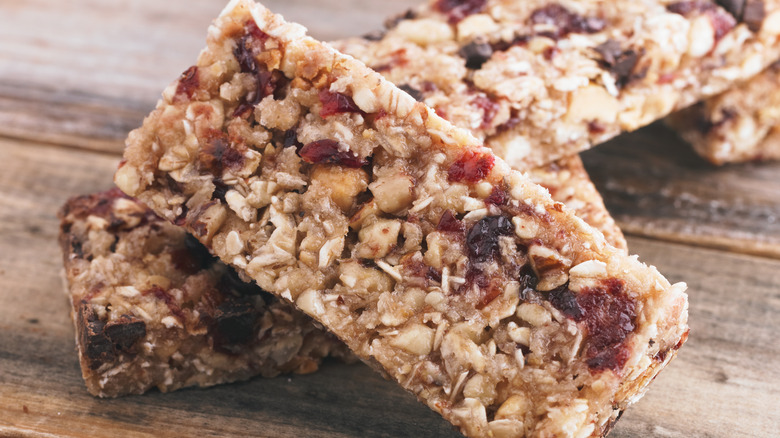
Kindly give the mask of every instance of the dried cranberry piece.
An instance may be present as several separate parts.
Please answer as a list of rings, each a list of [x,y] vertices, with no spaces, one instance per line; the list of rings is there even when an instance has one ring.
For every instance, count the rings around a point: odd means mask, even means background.
[[[484,95],[477,95],[472,101],[472,103],[483,111],[483,120],[480,128],[486,129],[488,128],[498,112],[500,106],[488,97]]]
[[[736,21],[733,16],[725,13],[718,9],[714,9],[707,13],[714,28],[714,37],[716,43],[736,26]]]
[[[458,289],[457,293],[463,293],[476,287],[481,290],[487,288],[490,282],[486,275],[484,275],[483,271],[473,266],[470,266],[466,273],[465,278],[465,283]]]
[[[342,165],[353,168],[358,168],[368,164],[368,161],[359,157],[351,151],[347,150],[340,150],[338,141],[325,139],[312,142],[305,145],[300,149],[299,154],[306,162],[314,164],[321,163],[329,163]]]
[[[258,70],[258,64],[254,53],[253,46],[259,43],[262,44],[269,36],[258,28],[254,21],[251,21],[246,24],[245,30],[245,34],[238,42],[236,47],[233,52],[240,66],[241,72],[248,73],[256,73]]]
[[[705,14],[709,17],[713,26],[715,41],[719,41],[728,32],[735,27],[737,19],[741,19],[742,17],[732,15],[728,13],[725,13],[712,2],[703,0],[694,0],[692,1],[683,1],[671,4],[666,7],[669,12],[675,13],[686,16],[694,12]]]
[[[441,217],[436,229],[437,231],[458,233],[463,233],[465,230],[465,226],[462,221],[458,220],[452,213],[450,210],[445,210]]]
[[[403,261],[404,276],[418,281],[419,284],[427,286],[431,280],[440,283],[441,281],[441,273],[434,268],[426,264],[421,260],[414,259]]]
[[[593,120],[588,122],[588,131],[589,133],[595,135],[602,134],[607,131],[606,130],[606,126],[601,122],[596,120]]]
[[[514,230],[510,220],[504,216],[489,216],[482,219],[473,226],[469,231],[467,235],[466,242],[468,250],[469,259],[476,262],[485,262],[495,258],[498,254],[499,250],[499,237],[503,235],[511,235]]]
[[[509,198],[507,190],[504,185],[494,186],[494,187],[490,195],[483,201],[487,204],[490,204],[498,206],[506,205]]]
[[[267,96],[274,95],[274,99],[280,99],[278,95],[285,87],[287,80],[282,73],[278,71],[270,72],[263,69],[255,73],[255,79],[256,83],[255,90],[247,94],[238,106],[233,113],[233,117],[241,117],[245,116],[258,104]]]
[[[577,294],[568,289],[568,284],[549,292],[548,297],[550,303],[568,317],[585,325],[588,334],[585,355],[588,366],[593,370],[619,370],[624,366],[630,352],[624,341],[636,327],[636,303],[625,294],[623,281],[616,279],[610,279],[595,287],[587,287]]]
[[[192,66],[184,72],[183,72],[179,79],[175,95],[177,98],[183,96],[187,99],[191,99],[198,88],[200,84],[199,85],[198,66]]]
[[[340,113],[363,113],[350,96],[340,93],[335,93],[328,90],[321,90],[319,93],[319,99],[322,104],[322,108],[320,112],[320,117],[326,117]]]
[[[165,302],[170,312],[180,319],[180,320],[184,322],[185,316],[178,304],[174,302],[174,301],[170,294],[159,286],[155,285],[148,290],[142,291],[142,295],[153,295],[159,300]]]
[[[493,53],[493,48],[489,43],[482,41],[477,41],[475,40],[462,47],[459,51],[458,54],[466,60],[466,67],[470,69],[480,69],[484,63],[489,60]]]
[[[456,24],[468,16],[483,11],[487,3],[487,0],[439,0],[435,3],[434,7],[443,13],[448,14],[448,20],[450,24]]]
[[[222,172],[225,168],[239,168],[243,165],[244,159],[243,154],[236,149],[230,146],[229,140],[225,134],[219,131],[215,131],[206,137],[204,145],[199,152],[198,158],[202,167],[218,174]]]
[[[572,11],[557,3],[553,3],[535,10],[531,13],[530,20],[532,24],[545,24],[554,26],[558,29],[556,32],[545,36],[555,39],[561,38],[571,33],[593,33],[601,31],[605,27],[605,23],[602,19],[594,17],[584,17]]]
[[[451,165],[448,171],[448,180],[451,182],[458,182],[465,181],[470,183],[474,183],[483,179],[489,174],[495,163],[495,157],[489,153],[480,153],[469,150],[462,155],[458,160]]]

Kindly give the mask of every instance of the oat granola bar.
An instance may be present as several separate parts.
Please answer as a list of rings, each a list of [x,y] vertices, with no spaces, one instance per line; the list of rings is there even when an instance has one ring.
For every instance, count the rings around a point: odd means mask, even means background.
[[[626,250],[627,244],[621,231],[607,210],[601,196],[593,184],[580,158],[576,154],[528,170],[528,175],[532,181],[548,189],[554,200],[564,203],[574,211],[576,215],[604,234],[608,242],[618,248]],[[409,77],[417,76],[414,72],[415,67],[424,73],[436,68],[438,59],[433,58],[405,69],[405,76],[389,77],[395,83],[421,101],[423,96],[408,85]],[[470,130],[478,137],[484,136],[488,125],[471,123],[472,117],[456,117],[451,120],[456,126]],[[362,56],[373,57],[373,53],[365,51],[366,40],[357,40],[364,50],[352,50],[359,60]],[[355,48],[355,40],[346,40],[332,43],[335,47]],[[436,103],[446,105],[450,96],[440,96]],[[457,102],[460,97],[456,95],[452,98]],[[477,116],[484,117],[481,111]]]
[[[116,184],[170,221],[190,231],[223,260],[254,279],[261,288],[294,303],[343,340],[363,360],[384,372],[470,436],[598,436],[607,432],[620,412],[642,395],[651,379],[672,359],[687,335],[687,301],[683,284],[672,285],[656,271],[607,244],[603,236],[493,154],[468,133],[454,127],[359,62],[305,36],[305,30],[246,0],[233,0],[209,30],[208,44],[195,65],[165,90],[157,108],[128,139],[125,160],[115,175]]]
[[[775,63],[758,76],[713,98],[698,103],[667,118],[667,122],[678,131],[683,138],[692,144],[695,150],[703,157],[715,164],[761,160],[780,159],[780,92],[778,88],[780,81],[780,64]]]
[[[430,0],[427,5],[389,22],[387,32],[339,43],[335,48],[354,56],[426,102],[441,115],[461,127],[467,127],[512,166],[521,170],[572,154],[609,139],[624,131],[631,131],[728,88],[755,75],[780,56],[780,0],[713,1],[709,0],[620,0],[616,1],[566,0],[555,2],[544,0]]]
[[[268,377],[284,372],[308,373],[316,370],[321,359],[328,354],[350,361],[352,357],[343,344],[313,328],[311,320],[260,289],[240,280],[233,271],[211,256],[198,241],[160,218],[143,205],[115,190],[72,198],[62,209],[62,245],[82,372],[88,389],[93,395],[107,397],[142,393],[155,387],[165,392],[189,386],[206,386],[246,379],[259,374]],[[562,168],[538,169],[533,176],[547,183],[583,213],[584,218],[603,224],[612,220],[604,209],[592,204],[578,204],[591,195],[581,193],[580,183],[588,182],[587,175],[576,174],[582,167],[575,162]],[[127,296],[145,288],[150,282],[179,283],[178,289],[189,294],[190,300],[172,301],[177,307],[158,307],[169,302],[156,290],[140,302]],[[246,337],[249,322],[262,324],[263,348]],[[611,237],[617,246],[625,243],[617,227],[611,226],[603,230],[608,242]],[[160,345],[170,343],[150,356],[147,351],[138,355],[138,344]],[[119,316],[112,310],[136,305],[141,308]],[[262,301],[253,301],[251,307],[241,303],[247,295],[262,296]],[[218,328],[228,328],[229,336],[219,336]],[[182,315],[186,323],[176,324]]]
[[[144,206],[115,190],[72,198],[61,210],[61,232],[60,236],[81,368],[89,393],[106,398],[141,393],[155,387],[165,392],[188,386],[206,386],[246,379],[255,375],[272,376],[287,372],[306,373],[315,371],[322,358],[330,354],[346,357],[346,348],[334,337],[315,327],[311,319],[279,299],[239,279],[233,271],[214,259],[200,243],[182,230],[161,219]]]

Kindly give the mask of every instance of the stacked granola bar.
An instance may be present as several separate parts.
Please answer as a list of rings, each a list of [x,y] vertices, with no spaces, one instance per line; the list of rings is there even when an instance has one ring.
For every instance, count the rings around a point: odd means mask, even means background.
[[[607,244],[604,237],[518,172],[513,171],[468,133],[457,129],[362,64],[305,36],[304,30],[247,1],[233,1],[209,30],[208,46],[195,65],[163,93],[163,101],[132,135],[115,181],[127,193],[137,197],[166,219],[188,230],[225,262],[254,279],[263,289],[298,306],[341,339],[363,360],[381,369],[470,436],[511,436],[534,435],[584,436],[605,434],[620,411],[642,394],[648,382],[673,356],[687,335],[684,285],[671,285],[659,274]]]
[[[625,131],[632,131],[754,76],[780,56],[780,2],[773,0],[730,2],[704,0],[682,1],[598,1],[432,0],[426,5],[388,22],[388,32],[342,42],[335,47],[354,56],[426,102],[447,119],[470,129],[514,168],[525,169],[576,153]]]
[[[285,372],[307,373],[315,371],[322,358],[328,354],[349,358],[346,348],[334,337],[315,327],[311,321],[291,306],[239,278],[233,270],[215,260],[202,245],[179,228],[162,220],[144,206],[114,189],[107,192],[73,198],[59,211],[62,222],[60,237],[83,377],[91,394],[103,397],[142,393],[154,387],[165,392],[188,386],[205,386],[245,379],[257,375],[269,377]]]
[[[157,108],[132,135],[115,183],[171,223],[165,223],[139,202],[112,192],[73,200],[63,211],[63,244],[84,375],[91,392],[104,396],[217,383],[262,374],[313,371],[325,354],[347,356],[345,348],[291,306],[296,306],[340,338],[358,357],[386,373],[470,436],[599,436],[607,433],[622,410],[642,395],[648,383],[670,361],[687,337],[685,285],[670,285],[660,274],[624,254],[626,244],[576,157],[568,154],[661,117],[673,109],[754,75],[776,55],[775,4],[754,1],[740,10],[703,1],[628,4],[437,0],[390,23],[388,33],[333,44],[367,63],[400,87],[394,87],[365,65],[305,36],[305,30],[246,0],[232,1],[209,31],[208,46],[194,65],[166,90]],[[238,274],[187,242],[185,229]],[[663,28],[676,44],[663,51],[657,38]],[[192,263],[192,271],[177,261],[183,247]],[[244,285],[238,277],[256,281],[263,289]],[[473,136],[450,125],[440,115],[471,131]],[[528,174],[512,171],[500,156]]]

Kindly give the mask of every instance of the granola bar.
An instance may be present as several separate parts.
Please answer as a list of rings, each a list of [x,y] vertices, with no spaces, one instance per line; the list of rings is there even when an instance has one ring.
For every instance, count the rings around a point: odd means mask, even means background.
[[[576,154],[547,164],[529,169],[528,174],[532,181],[548,189],[554,200],[565,204],[575,212],[575,214],[603,233],[609,243],[620,249],[627,250],[627,244],[622,232],[608,212],[601,196],[590,179],[580,158]],[[410,77],[423,77],[428,73],[438,70],[440,60],[436,57],[431,58],[422,58],[422,62],[403,68],[404,75],[400,76],[389,75],[387,78],[419,100],[423,100],[423,95],[409,85]],[[364,56],[370,62],[373,57],[373,45],[364,39],[332,42],[335,47],[350,50],[360,61]],[[481,118],[486,114],[482,112],[473,113],[467,117],[461,117],[456,114],[449,120],[447,113],[442,115],[457,126],[469,130],[479,137],[485,136],[485,130],[490,129],[489,124],[472,123],[474,114]],[[459,102],[460,96],[456,94],[455,96],[440,96],[434,101],[439,107],[450,104],[449,99]],[[510,141],[513,136],[519,137],[519,134],[507,134]],[[356,44],[360,45],[361,50],[357,50]],[[517,141],[524,141],[521,137]],[[448,80],[446,77],[439,80]]]
[[[780,64],[775,63],[758,76],[713,98],[698,103],[667,118],[667,122],[678,131],[683,138],[692,144],[695,150],[702,156],[714,164],[760,160],[780,159],[780,92],[777,87],[780,82]]]
[[[59,211],[62,220],[60,236],[81,368],[89,393],[102,397],[114,397],[127,394],[139,394],[155,387],[165,392],[188,386],[206,386],[246,379],[255,375],[272,376],[287,372],[308,373],[316,370],[322,358],[330,354],[348,357],[345,347],[334,337],[316,328],[311,320],[288,304],[237,277],[233,270],[216,261],[200,243],[182,230],[161,219],[144,206],[115,190],[73,198]]]
[[[529,0],[431,0],[427,5],[388,22],[388,31],[338,43],[337,49],[354,56],[426,102],[441,115],[461,127],[467,127],[513,167],[523,170],[580,151],[609,139],[624,131],[631,131],[724,90],[755,75],[780,56],[780,0],[713,1],[709,0],[655,1]]]
[[[62,246],[82,373],[90,394],[103,397],[139,394],[155,387],[166,392],[189,386],[208,386],[245,379],[258,375],[269,377],[288,372],[305,373],[316,371],[320,360],[329,354],[350,362],[352,358],[345,346],[333,337],[314,329],[311,320],[264,291],[239,279],[233,271],[211,256],[197,240],[157,216],[149,209],[115,189],[110,191],[72,198],[61,210],[62,224],[60,242]],[[602,225],[611,220],[606,211],[590,204],[579,205],[577,200],[589,198],[588,185],[584,196],[579,184],[588,176],[576,173],[582,166],[575,161],[563,169],[537,169],[535,176],[545,181],[586,214],[585,220],[591,219]],[[162,281],[177,284],[179,301],[173,301],[155,289],[139,303],[135,292]],[[625,244],[622,235],[609,234],[615,226],[604,228],[605,236],[617,245]],[[258,348],[259,337],[251,340],[247,336],[250,321],[253,329],[263,327],[256,336],[263,337],[263,347]],[[230,330],[227,336],[218,334],[221,327]],[[152,356],[148,348],[158,348]]]
[[[359,62],[305,36],[304,29],[247,0],[233,0],[209,29],[207,44],[197,63],[165,90],[158,106],[128,138],[125,159],[114,177],[118,186],[170,221],[190,231],[216,255],[256,281],[261,288],[290,301],[342,339],[363,360],[381,370],[470,436],[598,436],[607,432],[621,411],[641,396],[654,376],[670,361],[687,336],[687,301],[684,284],[672,285],[656,271],[607,244],[603,236],[493,154],[468,133],[456,128]]]
[[[549,192],[553,200],[564,204],[589,225],[602,232],[607,242],[622,251],[627,252],[627,243],[623,234],[606,208],[603,199],[588,175],[583,163],[578,155],[563,158],[549,164],[531,169],[525,173],[532,182],[546,188]]]

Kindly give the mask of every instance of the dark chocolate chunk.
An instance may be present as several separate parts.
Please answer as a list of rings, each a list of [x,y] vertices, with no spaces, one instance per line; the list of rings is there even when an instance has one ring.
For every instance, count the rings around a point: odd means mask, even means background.
[[[557,32],[544,35],[556,40],[565,36],[571,33],[593,33],[601,31],[605,26],[604,20],[596,17],[584,17],[572,11],[557,3],[552,3],[535,10],[531,13],[530,20],[532,24],[542,24],[551,25],[557,28]]]
[[[213,329],[214,345],[216,349],[232,352],[233,347],[249,342],[252,338],[254,334],[255,321],[258,319],[258,312],[250,300],[240,299],[231,297],[218,306],[214,314],[214,322]]]
[[[146,336],[146,326],[145,322],[138,318],[131,315],[122,315],[117,319],[106,324],[104,328],[104,333],[111,341],[116,351],[121,352],[127,352],[134,346],[136,342]]]
[[[742,15],[745,5],[745,0],[716,0],[716,3],[722,7],[732,15],[739,20]]]
[[[469,257],[472,261],[479,262],[486,262],[496,257],[499,252],[499,237],[503,235],[509,235],[513,233],[514,228],[509,219],[504,216],[489,216],[482,219],[473,226],[468,232],[466,241],[468,250]]]
[[[337,141],[328,139],[323,139],[306,144],[300,149],[299,154],[304,161],[314,164],[323,163],[337,164],[352,168],[358,168],[368,164],[367,160],[358,156],[353,152],[349,150],[342,150]]]
[[[91,306],[83,301],[78,308],[77,317],[77,325],[80,341],[82,348],[82,353],[88,362],[91,369],[99,369],[103,364],[114,362],[116,358],[113,344],[104,331],[105,323],[98,318]]]
[[[421,91],[416,89],[410,85],[408,84],[403,84],[399,86],[399,88],[411,96],[416,100],[419,102],[423,100],[423,96]]]
[[[363,35],[361,37],[367,41],[380,41],[385,36],[386,32],[387,31],[377,30],[376,31],[372,31]]]
[[[639,54],[632,49],[623,50],[617,41],[610,39],[605,42],[595,47],[594,50],[601,55],[602,59],[600,64],[611,72],[615,78],[617,86],[621,88],[628,84],[635,77],[632,73],[639,59]]]
[[[492,55],[493,51],[491,45],[484,41],[474,40],[461,48],[458,54],[466,60],[466,67],[470,69],[480,69],[484,63],[488,61]]]
[[[751,31],[758,32],[761,28],[766,15],[764,0],[752,0],[747,2],[742,13],[741,22],[745,23]]]
[[[415,19],[417,15],[414,10],[408,8],[405,12],[394,16],[386,20],[384,23],[385,28],[389,30],[395,28],[401,21]]]

